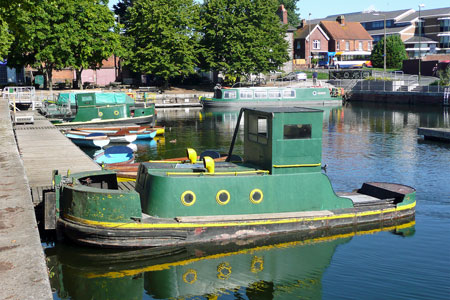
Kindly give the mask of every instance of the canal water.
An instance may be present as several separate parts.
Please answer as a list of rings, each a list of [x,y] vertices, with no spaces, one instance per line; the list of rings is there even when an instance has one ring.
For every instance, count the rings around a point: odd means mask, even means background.
[[[51,245],[46,250],[54,299],[450,299],[450,144],[425,141],[417,133],[417,127],[450,127],[449,112],[443,108],[379,106],[349,104],[343,107],[325,108],[323,131],[323,165],[336,191],[349,191],[359,187],[366,181],[382,181],[402,183],[417,188],[416,218],[400,224],[385,224],[381,227],[361,227],[354,230],[309,236],[296,235],[196,246],[179,249],[139,250],[121,252],[91,249],[64,244]],[[194,147],[198,153],[211,148],[226,154],[237,120],[237,112],[204,111],[199,109],[158,110],[158,123],[167,127],[165,137],[154,141],[137,144],[137,160],[143,160],[185,156],[186,147]],[[236,144],[234,153],[242,153],[242,134]]]

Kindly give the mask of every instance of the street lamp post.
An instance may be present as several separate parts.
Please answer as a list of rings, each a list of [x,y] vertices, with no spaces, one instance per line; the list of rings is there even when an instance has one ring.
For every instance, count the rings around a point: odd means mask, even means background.
[[[384,52],[383,56],[384,60],[384,73],[386,73],[386,42],[387,44],[386,37],[386,15],[384,14],[376,13],[373,15],[382,16],[384,17]]]
[[[418,5],[419,9],[419,21],[418,19],[419,27],[419,53],[418,78],[419,85],[420,85],[421,77],[421,41],[422,29],[421,12],[421,8],[425,6],[424,4],[420,4]]]
[[[310,69],[311,67],[311,38],[310,33],[311,35],[311,26],[310,21],[311,13],[309,13],[308,18],[308,28],[309,34],[308,32],[309,40],[308,45],[309,51],[308,49],[309,54],[308,52],[309,63],[308,64]]]

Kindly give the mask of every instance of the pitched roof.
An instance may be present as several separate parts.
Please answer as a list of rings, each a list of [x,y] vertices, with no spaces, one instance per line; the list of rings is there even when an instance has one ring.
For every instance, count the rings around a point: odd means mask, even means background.
[[[350,22],[346,21],[344,25],[342,25],[336,21],[321,21],[320,24],[331,37],[336,40],[338,39],[357,40],[373,40],[373,39],[360,23],[356,22]]]
[[[311,20],[311,23],[318,23],[321,21],[334,21],[338,16],[343,15],[347,21],[352,22],[360,22],[364,23],[365,22],[380,21],[384,20],[384,14],[387,20],[394,20],[395,22],[402,21],[406,17],[414,13],[414,9],[402,9],[404,10],[390,11],[378,11],[356,12],[343,14],[333,15],[328,16],[324,18]]]
[[[404,44],[409,44],[424,43],[428,43],[437,44],[439,43],[435,41],[430,38],[429,38],[425,36],[420,36],[422,37],[416,36],[414,36],[409,39],[405,41],[404,40]]]
[[[432,9],[426,10],[422,10],[420,11],[421,17],[422,18],[443,17],[445,16],[450,17],[450,7],[446,7],[444,8]],[[415,11],[414,13],[410,15],[403,19],[401,20],[407,22],[415,21],[419,16],[419,11]]]
[[[297,29],[294,34],[294,38],[297,39],[305,39],[308,35],[311,29],[311,32],[317,24],[311,24],[309,25],[305,25],[301,28]]]

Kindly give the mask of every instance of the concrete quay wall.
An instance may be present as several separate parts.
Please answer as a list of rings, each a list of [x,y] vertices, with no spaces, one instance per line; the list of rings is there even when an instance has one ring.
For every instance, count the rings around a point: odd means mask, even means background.
[[[420,105],[444,105],[444,93],[418,92],[397,92],[375,91],[351,91],[346,100],[350,102],[372,102],[388,104],[397,104]]]
[[[31,299],[37,299],[42,300],[53,299],[45,261],[45,257],[39,235],[28,180],[26,176],[22,160],[18,151],[13,131],[8,104],[6,101],[0,101],[0,220],[0,299],[18,300]]]

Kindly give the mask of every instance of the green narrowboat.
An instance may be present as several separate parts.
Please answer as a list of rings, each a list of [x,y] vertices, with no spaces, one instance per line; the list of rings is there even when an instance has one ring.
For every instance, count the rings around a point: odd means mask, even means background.
[[[70,239],[82,244],[105,247],[150,247],[173,246],[202,242],[261,236],[272,234],[337,228],[361,224],[376,223],[413,216],[415,212],[415,189],[399,184],[378,182],[364,183],[361,188],[352,192],[336,194],[321,167],[322,149],[322,110],[295,107],[291,108],[243,108],[240,112],[228,155],[231,158],[241,120],[244,119],[244,150],[242,163],[216,162],[210,157],[203,157],[203,165],[194,164],[178,168],[171,164],[140,163],[135,189],[128,191],[118,189],[116,173],[106,170],[72,174],[68,176],[54,175],[54,191],[47,194],[49,199],[55,198],[55,219],[49,218],[51,224],[55,223],[58,231]]]
[[[337,105],[341,105],[343,93],[342,89],[335,88],[313,87],[303,87],[299,88],[291,87],[279,87],[275,86],[269,87],[224,88],[215,86],[213,98],[200,97],[200,102],[204,108],[231,108],[268,106],[275,107],[312,106]]]
[[[61,93],[55,103],[44,103],[43,111],[45,116],[49,118],[56,126],[73,126],[127,124],[154,124],[155,120],[155,107],[154,103],[137,103],[125,93],[115,93],[91,92],[89,93]]]

